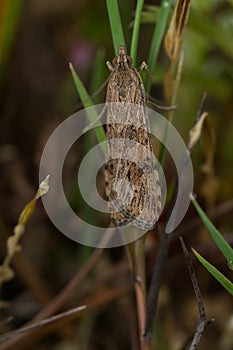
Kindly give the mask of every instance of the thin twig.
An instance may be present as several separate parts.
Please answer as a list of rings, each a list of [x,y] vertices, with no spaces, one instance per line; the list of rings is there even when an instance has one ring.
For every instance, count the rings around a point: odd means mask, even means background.
[[[147,307],[146,318],[146,325],[144,333],[144,337],[145,339],[149,339],[151,338],[153,323],[157,307],[158,298],[159,292],[163,277],[164,268],[167,257],[169,246],[171,234],[165,233],[164,232],[162,239],[155,265],[152,278],[151,284],[148,295]]]
[[[206,317],[204,305],[200,290],[196,276],[194,268],[187,249],[184,242],[182,237],[180,237],[180,240],[185,257],[190,276],[192,281],[193,287],[197,302],[199,313],[199,318],[193,338],[191,345],[189,349],[190,350],[196,350],[197,348],[204,331],[209,324],[213,322],[213,320],[208,320]]]
[[[30,325],[25,327],[20,328],[2,335],[1,337],[0,335],[0,342],[4,341],[13,337],[20,334],[34,330],[40,328],[57,321],[67,317],[68,316],[76,314],[85,309],[87,307],[84,305],[69,310],[59,314],[43,320],[35,324]]]

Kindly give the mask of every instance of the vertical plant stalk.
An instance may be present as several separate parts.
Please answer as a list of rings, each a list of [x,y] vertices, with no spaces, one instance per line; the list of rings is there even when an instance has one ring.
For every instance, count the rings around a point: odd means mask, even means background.
[[[171,4],[171,0],[163,0],[161,6],[157,24],[156,25],[151,43],[150,52],[149,51],[148,62],[148,66],[152,74],[154,74],[159,51],[165,31],[169,12]],[[148,77],[146,77],[145,84],[145,88],[148,94],[150,93],[151,85],[151,79]]]
[[[147,304],[146,319],[146,323],[144,332],[143,336],[143,340],[145,344],[145,349],[152,349],[152,336],[153,324],[157,308],[158,298],[159,292],[161,285],[163,277],[165,264],[169,248],[171,234],[163,233],[162,239],[160,247],[157,258],[155,264],[150,287],[148,295]]]
[[[180,74],[179,73],[179,69],[181,69],[182,65],[183,58],[179,57],[181,56],[182,46],[184,38],[184,35],[189,15],[191,0],[178,0],[175,7],[172,18],[169,25],[164,41],[164,47],[167,55],[170,61],[170,68],[165,78],[164,87],[166,102],[171,104],[175,103],[179,81]],[[176,75],[176,67],[178,64],[178,72]],[[175,83],[174,82],[174,76],[176,76]],[[176,85],[174,89],[172,85]]]
[[[125,46],[125,41],[123,33],[122,25],[120,15],[118,4],[118,0],[106,0],[107,9],[109,18],[110,25],[112,36],[115,54],[116,56],[118,53],[118,49],[119,45],[121,45]]]
[[[127,245],[127,251],[132,271],[136,301],[138,324],[140,347],[141,350],[147,349],[144,346],[143,333],[144,333],[146,318],[146,288],[145,265],[145,237],[143,237],[132,243]]]
[[[139,34],[140,24],[142,9],[144,1],[145,0],[138,0],[135,14],[135,19],[133,29],[131,44],[130,55],[134,63],[135,61],[136,63],[136,56],[138,44],[138,40]]]
[[[171,95],[171,98],[167,101],[168,105],[175,105],[177,100],[178,91],[181,77],[183,64],[184,59],[184,55],[185,54],[181,53],[177,69],[176,77],[175,78],[175,82],[173,82],[173,79],[171,85],[173,88]],[[160,147],[159,156],[159,162],[162,163],[164,157],[166,140],[168,134],[168,130],[165,130],[165,133],[163,141]],[[168,74],[169,77],[173,76],[173,72],[175,67],[174,65],[171,65]],[[168,118],[169,121],[172,122],[174,112],[172,109],[169,113]],[[168,80],[169,80],[171,84],[171,78],[166,78],[166,82],[168,85]]]

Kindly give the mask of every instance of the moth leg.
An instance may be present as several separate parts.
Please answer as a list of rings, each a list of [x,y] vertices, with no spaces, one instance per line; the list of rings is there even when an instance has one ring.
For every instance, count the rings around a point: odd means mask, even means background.
[[[110,61],[107,61],[106,64],[108,68],[111,72],[114,71],[114,67]]]
[[[153,76],[149,69],[149,68],[146,62],[144,60],[140,65],[138,71],[141,72],[143,70],[145,70],[147,74],[150,78],[153,78]]]
[[[103,116],[106,109],[106,105],[105,105],[101,112],[97,117],[98,118],[94,118],[96,119],[94,120],[86,127],[82,130],[82,133],[84,133],[92,129],[93,126],[96,125],[96,124],[102,117]]]
[[[175,110],[177,107],[177,105],[165,106],[156,103],[154,99],[154,102],[151,96],[147,96],[148,100],[148,104],[152,103],[151,104],[153,107],[153,105],[155,106],[159,109],[164,110]],[[141,72],[143,70],[145,70],[148,76],[148,77],[152,79],[153,77],[146,62],[144,60],[140,65],[138,71]],[[150,97],[150,102],[149,100]]]

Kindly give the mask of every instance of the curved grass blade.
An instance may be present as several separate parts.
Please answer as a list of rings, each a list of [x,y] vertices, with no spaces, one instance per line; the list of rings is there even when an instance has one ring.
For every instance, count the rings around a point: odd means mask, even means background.
[[[91,122],[95,121],[98,117],[97,112],[93,113],[94,112],[93,110],[89,111],[88,108],[94,105],[90,96],[88,93],[79,77],[75,71],[73,66],[70,62],[70,68],[76,89],[79,95],[84,107],[87,108],[87,114],[90,121]],[[103,143],[106,140],[105,135],[104,129],[98,124],[95,125],[100,127],[92,129],[95,133],[98,141],[101,145],[101,147],[105,154],[105,147]]]
[[[210,220],[206,215],[193,196],[191,196],[191,200],[204,224],[210,233],[213,239],[227,260],[228,262],[229,267],[230,267],[233,261],[233,250],[221,234],[215,227]]]
[[[211,264],[199,254],[196,250],[192,248],[192,250],[195,255],[200,262],[212,275],[232,296],[233,294],[233,283],[228,279],[219,271]]]

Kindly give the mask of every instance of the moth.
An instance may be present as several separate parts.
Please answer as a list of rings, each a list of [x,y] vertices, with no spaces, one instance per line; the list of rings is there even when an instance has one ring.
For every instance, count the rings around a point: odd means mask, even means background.
[[[117,226],[131,224],[137,227],[147,230],[153,228],[160,214],[161,208],[161,192],[158,172],[155,157],[151,146],[149,123],[147,109],[147,101],[144,86],[139,73],[136,69],[132,67],[132,59],[126,53],[125,46],[119,46],[118,51],[118,56],[113,59],[112,64],[108,62],[108,66],[111,71],[107,87],[106,98],[107,113],[106,128],[107,150],[107,157],[105,165],[105,190],[109,205],[111,220]]]

